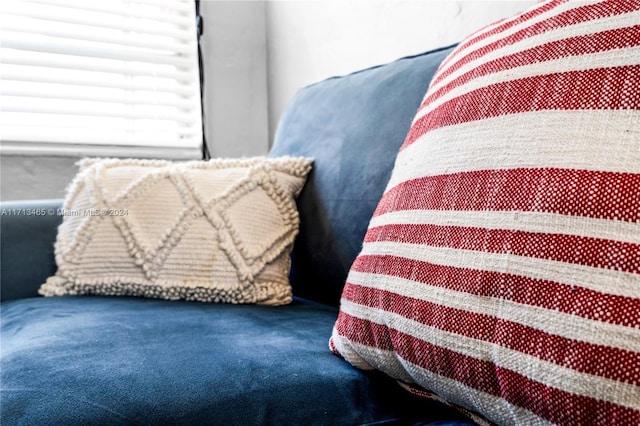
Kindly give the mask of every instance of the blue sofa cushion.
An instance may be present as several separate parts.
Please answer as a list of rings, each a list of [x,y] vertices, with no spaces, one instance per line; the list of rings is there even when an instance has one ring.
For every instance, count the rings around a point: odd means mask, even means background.
[[[408,132],[412,120],[434,72],[453,47],[449,47],[406,58],[346,76],[329,79],[301,90],[291,102],[280,121],[270,156],[305,156],[314,158],[314,167],[298,200],[301,224],[292,257],[293,261],[291,279],[295,295],[337,306],[349,268],[360,250],[368,223],[389,179],[396,155]]]
[[[358,424],[428,416],[431,420],[458,418],[444,406],[410,398],[408,393],[384,377],[360,372],[330,352],[326,343],[337,314],[334,308],[299,300],[282,307],[175,302],[138,298],[80,297],[64,296],[56,298],[32,298],[3,303],[0,334],[2,339],[1,385],[1,421],[3,425],[40,424],[71,425],[146,424]]]

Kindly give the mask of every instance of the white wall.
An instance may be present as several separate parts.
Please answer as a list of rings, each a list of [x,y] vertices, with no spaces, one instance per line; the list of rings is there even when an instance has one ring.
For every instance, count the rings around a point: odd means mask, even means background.
[[[313,0],[309,1],[271,1],[267,3],[268,76],[269,92],[269,123],[272,136],[278,120],[287,103],[299,88],[331,76],[345,74],[353,71],[458,42],[472,32],[501,18],[513,15],[538,2],[530,0],[516,1],[414,1],[384,0]]]
[[[266,3],[259,1],[201,1],[201,14],[204,20],[204,31],[201,43],[204,58],[205,84],[204,108],[206,123],[206,133],[212,157],[236,157],[265,154],[269,147],[267,85]]]
[[[80,158],[67,156],[4,155],[0,155],[0,200],[9,200],[63,198],[67,186],[77,172],[78,168],[75,164]]]

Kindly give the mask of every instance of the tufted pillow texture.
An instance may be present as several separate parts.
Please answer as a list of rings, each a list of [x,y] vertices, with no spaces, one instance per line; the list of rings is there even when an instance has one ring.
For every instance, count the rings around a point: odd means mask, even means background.
[[[361,252],[351,268],[341,299],[341,310],[330,341],[331,349],[359,368],[383,370],[420,395],[429,393],[499,424],[640,424],[640,1],[550,1],[483,29],[460,44],[443,62],[430,85],[396,161],[390,181],[370,223]]]
[[[175,163],[159,160],[86,159],[80,162],[80,171],[71,184],[62,211],[64,218],[58,232],[55,249],[58,272],[41,286],[40,294],[47,296],[88,294],[141,296],[154,298],[273,305],[287,304],[293,299],[289,282],[290,254],[300,221],[294,200],[304,184],[312,163],[308,158],[255,158],[247,159],[221,159]]]

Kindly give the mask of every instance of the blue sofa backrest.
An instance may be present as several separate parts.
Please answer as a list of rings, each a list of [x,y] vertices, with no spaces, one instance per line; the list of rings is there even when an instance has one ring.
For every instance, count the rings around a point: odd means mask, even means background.
[[[270,156],[307,156],[315,159],[314,168],[298,200],[301,221],[300,230],[292,255],[291,281],[295,295],[320,302],[337,306],[349,268],[360,250],[369,221],[389,179],[397,152],[404,140],[414,115],[439,64],[453,48],[449,47],[401,59],[392,63],[360,71],[346,76],[332,78],[302,89],[289,104],[279,123]]]

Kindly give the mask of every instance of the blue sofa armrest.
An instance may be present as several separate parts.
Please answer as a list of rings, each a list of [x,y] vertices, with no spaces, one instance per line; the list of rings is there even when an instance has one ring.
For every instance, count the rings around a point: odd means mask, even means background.
[[[34,201],[13,201],[0,203],[0,297],[1,301],[37,296],[37,291],[39,287],[47,278],[55,273],[56,267],[54,252],[54,245],[58,227],[62,221],[62,215],[57,214],[62,207],[63,200],[36,200]]]

